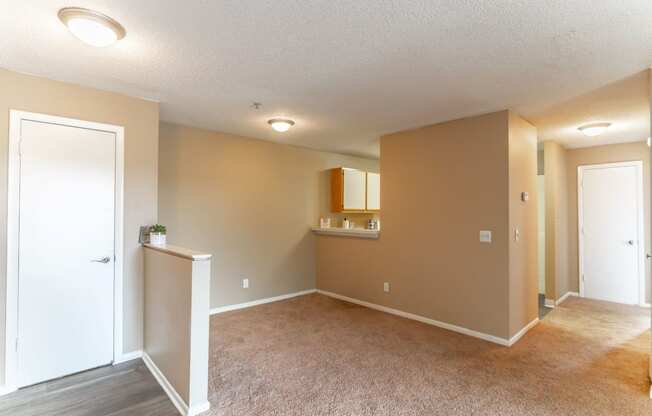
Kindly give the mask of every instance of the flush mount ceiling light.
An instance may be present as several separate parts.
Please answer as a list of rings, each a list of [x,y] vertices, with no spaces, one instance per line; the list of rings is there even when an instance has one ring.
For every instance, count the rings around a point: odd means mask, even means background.
[[[115,20],[101,13],[88,9],[73,7],[59,9],[58,16],[62,23],[64,23],[73,35],[82,41],[92,46],[99,47],[104,47],[112,44],[123,38],[126,34],[125,29]]]
[[[284,132],[288,131],[291,127],[295,125],[295,122],[292,120],[284,118],[274,118],[269,120],[268,119],[268,124],[270,124],[273,129],[278,132]]]
[[[581,126],[577,129],[587,136],[592,137],[597,136],[602,134],[610,127],[611,123],[605,122],[598,123],[593,123]]]

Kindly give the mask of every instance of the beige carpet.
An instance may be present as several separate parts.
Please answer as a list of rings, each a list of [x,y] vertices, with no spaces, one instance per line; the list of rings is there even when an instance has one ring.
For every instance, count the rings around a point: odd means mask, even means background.
[[[508,348],[315,294],[280,302],[214,316],[211,320],[209,399],[212,406],[210,415],[500,415],[652,415],[652,403],[649,398],[648,357],[650,346],[650,310],[575,298],[571,298],[550,313],[515,346]]]

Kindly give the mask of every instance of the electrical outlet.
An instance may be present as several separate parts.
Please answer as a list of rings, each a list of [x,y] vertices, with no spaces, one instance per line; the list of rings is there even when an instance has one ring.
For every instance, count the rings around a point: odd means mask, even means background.
[[[384,282],[383,289],[385,293],[389,293],[390,291],[390,283],[388,282]]]
[[[242,288],[245,289],[249,288],[249,280],[250,279],[246,278],[242,280]]]
[[[482,243],[491,243],[492,241],[492,232],[488,230],[481,230],[479,234],[479,241]]]

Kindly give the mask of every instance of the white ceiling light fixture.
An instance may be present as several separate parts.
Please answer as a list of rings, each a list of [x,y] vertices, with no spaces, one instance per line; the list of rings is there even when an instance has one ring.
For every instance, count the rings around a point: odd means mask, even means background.
[[[608,122],[601,122],[597,123],[593,123],[581,126],[577,129],[585,135],[589,137],[594,137],[603,134],[612,124]]]
[[[269,120],[268,119],[268,124],[270,124],[273,129],[278,132],[285,132],[295,125],[295,123],[293,120],[285,118],[274,118]]]
[[[123,26],[113,19],[101,13],[88,9],[73,7],[59,9],[58,16],[61,21],[70,31],[73,35],[85,43],[97,47],[105,47],[113,44],[126,36],[126,32]]]

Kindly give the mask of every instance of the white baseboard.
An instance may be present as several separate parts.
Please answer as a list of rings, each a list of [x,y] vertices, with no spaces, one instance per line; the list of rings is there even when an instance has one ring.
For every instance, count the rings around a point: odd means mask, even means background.
[[[127,353],[123,353],[122,355],[116,357],[113,362],[113,365],[115,365],[129,361],[142,358],[143,356],[143,351],[141,350],[135,350],[137,351],[132,351]]]
[[[17,388],[8,387],[4,386],[0,386],[0,396],[3,396],[14,392],[17,391]]]
[[[557,305],[559,305],[566,300],[569,296],[579,297],[579,293],[575,292],[568,292],[561,297],[554,303]]]
[[[504,346],[510,347],[516,342],[532,327],[538,323],[538,318],[534,320],[513,337],[509,340],[507,339],[484,333],[459,326],[435,320],[414,314],[383,306],[322,290],[317,290],[318,293],[334,298],[356,304],[376,310],[409,319],[417,321],[462,334],[498,344]]]
[[[529,323],[518,332],[512,337],[509,340],[509,346],[513,345],[521,339],[528,331],[539,323],[539,318],[537,317]]]
[[[257,300],[238,304],[224,306],[211,309],[210,312],[211,315],[242,309],[260,305],[279,301],[289,299],[295,297],[311,294],[317,292],[316,288],[308,290],[267,298]]]
[[[200,404],[189,407],[170,383],[146,352],[142,352],[142,357],[143,361],[154,377],[163,389],[182,416],[195,416],[210,409],[210,404],[208,401]]]
[[[554,300],[550,299],[545,299],[544,304],[545,307],[553,309],[556,305],[556,302]]]

